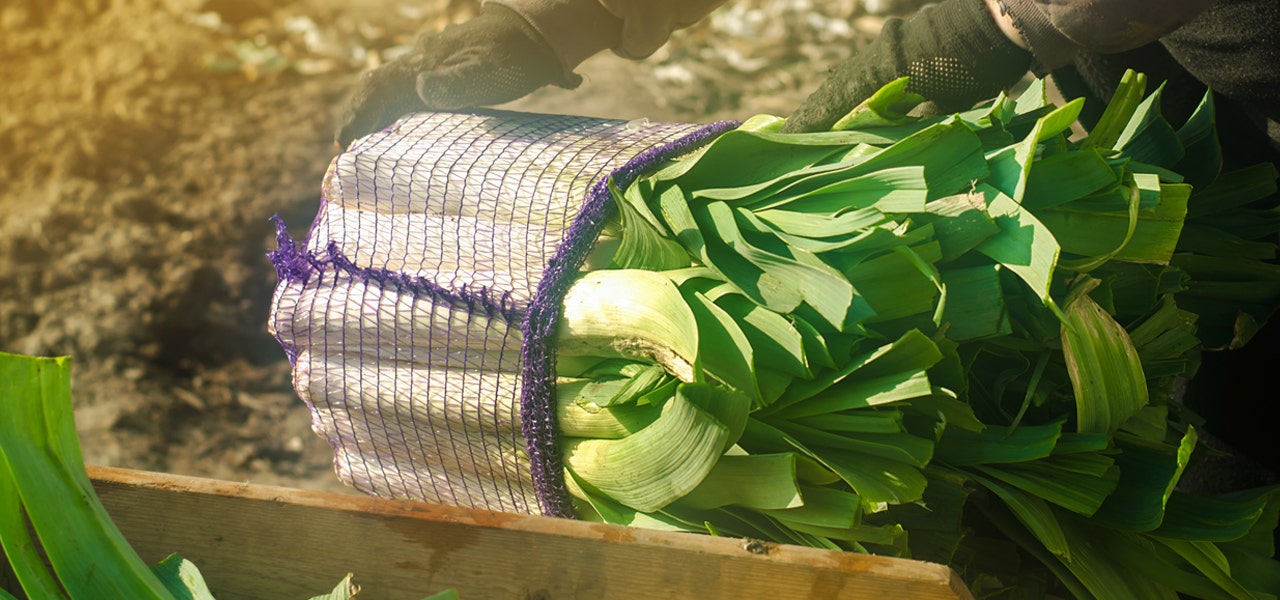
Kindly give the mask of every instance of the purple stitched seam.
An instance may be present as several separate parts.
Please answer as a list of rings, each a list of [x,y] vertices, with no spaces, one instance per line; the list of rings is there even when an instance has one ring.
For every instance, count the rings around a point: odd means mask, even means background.
[[[311,276],[332,268],[365,282],[373,281],[382,287],[393,286],[416,297],[426,297],[472,311],[479,308],[489,316],[500,316],[511,324],[523,321],[525,310],[514,301],[510,291],[498,292],[486,286],[471,287],[464,285],[456,289],[446,288],[430,280],[385,269],[357,266],[331,242],[322,256],[299,247],[288,231],[286,225],[280,215],[275,215],[277,249],[266,254],[276,269],[278,280],[307,282]],[[292,365],[296,363],[297,350],[294,345],[283,340],[277,334],[276,338],[286,353]]]
[[[649,148],[593,185],[578,215],[547,265],[532,301],[528,305],[522,327],[521,420],[535,491],[544,515],[565,518],[576,518],[565,483],[554,408],[555,372],[554,331],[564,296],[607,220],[615,209],[607,184],[611,178],[620,189],[625,189],[639,177],[662,162],[690,151],[740,124],[732,121],[720,121],[703,127],[672,142]]]
[[[277,249],[267,253],[268,258],[276,270],[278,281],[306,281],[309,277],[312,268],[306,258],[300,255],[296,242],[288,232],[286,224],[280,214],[275,214],[271,218],[276,228]],[[285,341],[278,332],[274,336],[286,354],[292,368],[296,363],[298,352],[296,345]]]

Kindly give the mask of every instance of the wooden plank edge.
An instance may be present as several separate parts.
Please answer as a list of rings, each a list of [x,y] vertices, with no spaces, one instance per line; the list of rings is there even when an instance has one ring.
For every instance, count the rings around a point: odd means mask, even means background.
[[[312,509],[310,522],[336,520],[359,521],[358,527],[368,527],[367,521],[429,526],[438,538],[456,530],[531,534],[517,539],[530,543],[550,543],[557,548],[591,548],[590,552],[616,552],[625,546],[628,558],[645,551],[680,565],[682,560],[697,560],[698,564],[727,565],[724,572],[745,573],[767,566],[784,568],[788,574],[800,570],[813,579],[836,583],[823,589],[899,590],[909,592],[901,598],[973,598],[959,576],[947,566],[919,561],[692,534],[666,532],[536,516],[503,513],[411,501],[332,493],[89,465],[89,474],[114,519],[118,512],[130,512],[129,498],[143,499],[139,494],[150,493],[149,507],[155,509],[155,493],[191,501],[201,498],[239,503],[259,518],[271,520],[275,511],[290,509]],[[121,525],[127,537],[148,535],[135,527],[133,532]],[[173,547],[166,551],[190,552]],[[825,597],[859,597],[840,594]],[[343,573],[333,573],[335,583]],[[216,586],[211,572],[205,575]],[[173,531],[167,541],[174,543]],[[378,573],[365,573],[379,579]],[[422,574],[429,580],[433,573]]]

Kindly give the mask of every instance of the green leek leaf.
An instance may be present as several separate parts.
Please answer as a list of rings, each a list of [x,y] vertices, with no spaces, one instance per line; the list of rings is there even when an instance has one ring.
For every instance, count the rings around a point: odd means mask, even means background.
[[[854,289],[874,311],[874,316],[865,320],[869,323],[897,319],[921,313],[933,314],[938,294],[939,283],[933,279],[937,272],[921,273],[920,263],[935,264],[941,257],[941,247],[934,242],[915,247],[910,253],[893,251],[848,268],[845,272]]]
[[[1145,75],[1131,70],[1126,70],[1099,121],[1082,144],[1082,149],[1095,148],[1112,149],[1117,147],[1117,142],[1141,102],[1146,89],[1147,79]]]
[[[747,337],[732,317],[703,294],[698,292],[691,292],[684,295],[689,307],[693,313],[698,326],[699,352],[702,367],[709,376],[736,390],[742,392],[759,404],[761,396],[756,380],[754,351]]]
[[[1044,500],[992,479],[975,475],[974,479],[993,493],[1004,502],[1017,518],[1051,553],[1067,561],[1071,560],[1071,549],[1067,543],[1061,527],[1051,507]]]
[[[1118,530],[1135,531],[1152,531],[1160,526],[1164,518],[1166,505],[1187,464],[1191,450],[1196,442],[1195,430],[1189,428],[1179,447],[1170,447],[1163,444],[1147,443],[1118,439],[1116,443],[1121,452],[1115,456],[1115,462],[1121,472],[1116,489],[1093,516],[1094,521]]]
[[[925,100],[922,96],[906,91],[909,79],[905,77],[901,77],[883,86],[851,111],[836,121],[830,128],[834,131],[838,131],[889,125],[897,125],[908,121],[907,112]]]
[[[958,194],[938,199],[928,203],[925,207],[925,214],[913,215],[915,220],[923,224],[932,226],[941,251],[939,262],[947,262],[959,258],[990,237],[1001,231],[992,218],[986,211],[986,200],[977,192]]]
[[[1200,541],[1177,540],[1161,538],[1154,538],[1158,541],[1171,549],[1237,600],[1252,600],[1257,597],[1231,576],[1229,563],[1226,557],[1212,542]]]
[[[871,406],[906,399],[922,389],[918,387],[922,374],[927,384],[927,369],[942,359],[935,343],[917,330],[911,330],[893,343],[881,346],[850,361],[840,371],[830,371],[811,381],[795,381],[779,400],[765,410],[765,414],[784,414],[790,419]],[[904,394],[894,393],[902,385]],[[930,387],[921,395],[933,393]],[[820,397],[816,397],[825,390],[830,392]],[[860,388],[864,394],[857,393]]]
[[[1166,168],[1172,168],[1182,160],[1185,154],[1182,142],[1174,129],[1161,115],[1160,106],[1164,85],[1163,81],[1152,94],[1138,104],[1133,115],[1117,139],[1115,148],[1138,161]]]
[[[1141,361],[1125,329],[1119,324],[1085,293],[1077,293],[1064,309],[1066,318],[1062,326],[1063,351],[1075,395],[1078,432],[1113,432],[1148,403],[1148,393]]]
[[[1058,463],[1063,462],[1065,457],[1055,456],[1019,463],[977,465],[973,468],[983,474],[994,478],[1076,513],[1087,516],[1094,514],[1105,500],[1115,489],[1120,471],[1112,466],[1101,477],[1094,472],[1084,472],[1079,466],[1082,457],[1089,457],[1099,467],[1110,466],[1110,459],[1096,454],[1076,455],[1069,460],[1068,468],[1061,468]]]
[[[765,510],[764,513],[792,524],[800,524],[829,529],[849,529],[860,523],[860,502],[857,494],[827,487],[802,486],[800,490],[803,501],[801,506],[777,510]]]
[[[694,214],[706,231],[711,231],[730,248],[757,267],[772,280],[785,285],[822,316],[834,328],[841,329],[854,299],[852,286],[834,269],[807,251],[796,248],[788,248],[774,237],[774,248],[767,249],[758,244],[752,244],[742,235],[731,208],[723,202],[714,202],[703,207],[705,214],[695,208]],[[778,312],[790,312],[796,307],[784,304],[764,305]],[[730,279],[741,288],[743,283]]]
[[[1012,330],[1007,309],[1003,299],[1003,289],[1001,284],[998,265],[982,265],[973,267],[941,270],[941,279],[947,290],[947,303],[941,319],[950,325],[946,332],[948,338],[958,341],[966,341],[1008,335]]]
[[[710,414],[700,409],[678,392],[662,408],[662,413],[651,425],[623,439],[564,439],[564,461],[568,470],[582,482],[620,504],[641,512],[653,512],[693,490],[711,469],[722,452],[730,433],[729,427]]]
[[[737,288],[726,284],[707,292],[708,296],[736,322],[748,339],[757,359],[757,365],[765,365],[794,377],[811,377],[809,361],[805,351],[803,337],[792,320],[757,305],[743,296]]]
[[[979,432],[963,430],[950,430],[938,444],[937,455],[939,459],[953,466],[1023,462],[1050,456],[1062,434],[1062,422],[1040,425],[1026,425],[1015,428],[989,425]]]
[[[1185,155],[1172,169],[1185,176],[1187,182],[1197,189],[1215,180],[1218,176],[1223,164],[1222,150],[1216,127],[1216,117],[1212,91],[1207,89],[1202,99],[1184,125],[1177,130],[1177,136],[1185,151]]]
[[[169,591],[182,600],[215,600],[197,567],[190,561],[177,554],[172,554],[150,568]]]
[[[1055,206],[1099,192],[1119,184],[1117,175],[1096,148],[1059,154],[1034,162],[1029,174],[1022,205],[1034,211]]]
[[[721,457],[699,486],[677,501],[679,506],[702,510],[732,505],[761,510],[776,509],[791,509],[805,505],[796,481],[796,454],[792,453],[767,454],[735,456],[729,455]]]
[[[587,389],[605,386],[611,387],[624,385],[625,380],[609,380],[602,382],[587,380],[562,380],[557,383],[557,425],[561,434],[568,437],[619,439],[643,429],[657,419],[661,409],[661,404],[643,404],[599,405],[593,402],[581,402],[591,396]]]
[[[1163,538],[1220,542],[1229,542],[1240,540],[1255,530],[1255,526],[1270,513],[1271,523],[1265,523],[1257,539],[1250,540],[1250,549],[1256,553],[1271,557],[1275,553],[1274,542],[1269,532],[1275,528],[1275,511],[1280,509],[1280,487],[1269,486],[1220,496],[1198,496],[1175,491],[1170,496],[1166,509],[1166,516],[1160,527],[1152,533]]]
[[[50,593],[54,587],[36,553],[36,542],[26,535],[25,514],[59,583],[70,597],[171,598],[171,594],[135,553],[102,507],[85,471],[74,424],[70,391],[70,358],[39,358],[0,353],[0,397],[6,401],[5,418],[0,419],[0,530],[6,534],[0,541],[16,568],[19,581],[33,593]],[[62,597],[60,590],[50,597]]]
[[[612,259],[611,268],[630,268],[660,271],[688,266],[691,260],[684,248],[661,227],[642,199],[634,200],[619,190],[611,178],[608,182],[608,188],[621,214],[622,232],[619,244]]]
[[[1043,300],[1049,299],[1049,287],[1060,250],[1059,244],[1047,227],[1008,196],[980,183],[977,189],[985,194],[988,204],[988,211],[1000,228],[1000,233],[986,240],[977,247],[978,251],[1003,265],[1020,278]]]

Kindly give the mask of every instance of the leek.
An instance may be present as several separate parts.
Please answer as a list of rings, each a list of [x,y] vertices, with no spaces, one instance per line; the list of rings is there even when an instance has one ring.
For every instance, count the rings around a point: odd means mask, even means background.
[[[780,134],[777,117],[759,117],[612,195],[622,208],[616,231],[626,252],[609,277],[587,272],[564,306],[566,322],[592,321],[591,332],[561,337],[561,393],[581,400],[588,385],[621,387],[617,380],[569,372],[586,347],[660,365],[666,376],[739,398],[749,410],[738,430],[675,393],[651,406],[564,402],[568,479],[588,519],[950,561],[979,589],[984,581],[1022,581],[1025,576],[982,561],[969,527],[993,528],[1041,566],[1053,592],[1085,597],[1250,597],[1267,591],[1278,570],[1270,545],[1234,543],[1232,537],[1274,529],[1275,488],[1235,501],[1205,499],[1173,491],[1196,448],[1195,417],[1166,398],[1177,377],[1193,375],[1199,351],[1242,344],[1280,305],[1280,278],[1260,258],[1274,252],[1279,220],[1245,213],[1241,205],[1275,191],[1275,170],[1256,168],[1221,175],[1209,97],[1185,125],[1176,128],[1160,115],[1160,91],[1147,95],[1145,76],[1128,73],[1095,130],[1081,140],[1068,137],[1083,101],[1051,105],[1039,80],[1017,99],[1001,96],[969,112],[927,119],[907,116],[919,98],[906,93],[904,80],[887,86],[826,133]],[[588,415],[606,425],[580,430]],[[1193,506],[1222,516],[1196,518]]]

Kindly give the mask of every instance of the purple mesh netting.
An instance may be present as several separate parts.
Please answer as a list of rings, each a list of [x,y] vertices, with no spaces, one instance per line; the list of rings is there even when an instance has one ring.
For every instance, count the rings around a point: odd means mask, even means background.
[[[522,329],[524,340],[522,351],[523,367],[522,422],[535,486],[544,515],[571,518],[574,514],[564,480],[562,457],[556,431],[554,330],[564,296],[604,225],[616,209],[606,183],[611,178],[620,189],[625,189],[638,177],[664,161],[688,152],[738,124],[730,122],[717,122],[670,143],[649,149],[595,183],[578,217],[555,254],[548,263],[536,294],[528,308]]]
[[[294,241],[278,219],[278,249],[270,254],[280,278],[274,295],[270,326],[292,362],[294,386],[311,411],[313,429],[332,445],[338,477],[367,493],[505,511],[569,516],[556,447],[554,423],[554,354],[547,345],[561,298],[612,207],[603,183],[608,173],[624,185],[646,168],[689,149],[730,126],[650,123],[488,111],[470,114],[422,113],[404,118],[386,130],[361,139],[335,158],[325,179],[321,205],[304,241]]]

